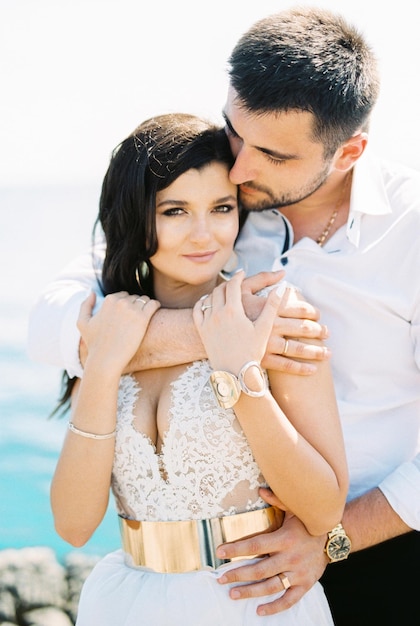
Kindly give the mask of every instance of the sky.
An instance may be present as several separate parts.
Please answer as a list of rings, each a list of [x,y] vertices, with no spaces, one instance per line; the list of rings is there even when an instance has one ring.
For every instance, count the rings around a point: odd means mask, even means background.
[[[255,20],[297,3],[284,0],[233,1],[213,0],[205,3],[190,0],[0,0],[0,66],[2,81],[0,128],[0,187],[65,184],[100,183],[107,166],[111,150],[143,120],[154,114],[179,110],[201,114],[220,122],[227,86],[227,58],[237,39]],[[376,50],[381,68],[382,90],[371,128],[371,143],[379,152],[420,169],[418,106],[420,91],[418,76],[420,47],[413,0],[385,1],[379,4],[362,0],[319,0],[316,5],[339,11],[361,30]],[[299,5],[316,4],[302,0]]]

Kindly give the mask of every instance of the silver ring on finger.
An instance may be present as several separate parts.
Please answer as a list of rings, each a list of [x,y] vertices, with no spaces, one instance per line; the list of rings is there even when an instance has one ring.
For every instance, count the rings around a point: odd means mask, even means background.
[[[210,304],[207,305],[203,303],[201,306],[201,311],[204,313],[207,309],[211,309],[212,307],[212,305]]]
[[[285,338],[285,342],[283,350],[281,354],[284,356],[286,356],[288,351],[289,345],[288,339]]]
[[[281,573],[280,573],[277,575],[281,582],[283,586],[285,591],[291,587],[291,584],[288,578],[285,574]]]
[[[142,302],[143,306],[144,309],[144,307],[147,303],[147,301],[140,297],[137,297],[134,301],[134,302],[138,302],[138,301]]]

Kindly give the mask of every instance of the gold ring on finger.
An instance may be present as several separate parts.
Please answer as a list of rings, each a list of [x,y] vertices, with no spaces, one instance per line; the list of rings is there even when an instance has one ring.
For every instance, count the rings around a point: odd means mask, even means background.
[[[279,573],[278,576],[283,586],[285,591],[291,587],[291,584],[288,578],[285,574],[281,573]]]

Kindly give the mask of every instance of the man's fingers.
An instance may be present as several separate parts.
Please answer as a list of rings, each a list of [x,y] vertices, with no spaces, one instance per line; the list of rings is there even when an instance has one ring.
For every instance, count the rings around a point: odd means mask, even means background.
[[[277,371],[295,375],[306,376],[314,374],[317,370],[317,366],[313,362],[305,361],[295,361],[291,359],[276,355],[270,354],[269,355],[265,355],[261,363],[262,367],[268,370],[275,370]]]
[[[303,299],[301,297],[299,293],[289,288],[285,293],[282,298],[281,304],[279,308],[279,316],[286,318],[293,318],[305,320],[306,319],[316,321],[320,319],[320,313],[319,309],[310,303]],[[290,294],[297,296],[292,298]]]
[[[276,575],[260,582],[237,586],[230,589],[229,594],[232,600],[241,600],[258,597],[269,596],[283,592],[281,596],[274,599],[270,602],[262,604],[257,608],[258,615],[262,616],[275,614],[288,609],[295,604],[302,598],[306,591],[302,586],[291,587],[285,592],[279,576]]]
[[[267,340],[270,336],[273,326],[274,321],[277,316],[277,311],[280,298],[273,289],[269,294],[267,298],[263,309],[260,315],[254,324],[255,328],[259,330],[266,339]]]
[[[261,558],[255,562],[224,571],[222,576],[217,580],[221,584],[248,583],[255,583],[254,588],[259,590],[258,585],[267,580],[277,575],[282,566],[280,565],[281,555],[277,554],[270,557]],[[274,590],[280,592],[280,585]],[[263,592],[256,595],[265,595]],[[246,597],[241,595],[240,597]]]
[[[230,543],[221,544],[217,549],[217,557],[223,559],[231,559],[235,557],[249,557],[252,555],[261,555],[268,554],[278,549],[278,529],[272,532],[264,533]],[[252,578],[246,578],[242,577],[237,580],[245,581],[249,581],[258,579],[258,574],[260,579],[277,573],[274,568],[271,572],[267,570],[267,562],[276,558],[274,556],[270,558],[261,559],[255,563],[247,566],[243,566],[244,569],[251,570],[255,573]],[[229,574],[236,570],[229,570]],[[243,568],[238,567],[236,571]]]
[[[329,359],[331,355],[331,350],[325,345],[318,343],[309,343],[304,340],[291,339],[289,335],[287,338],[279,336],[271,336],[267,347],[267,351],[275,355],[289,358],[320,361],[324,361]]]
[[[266,287],[273,285],[279,281],[285,274],[284,270],[280,270],[275,272],[261,272],[253,276],[247,277],[243,282],[242,287],[242,291],[254,294]]]
[[[295,318],[291,317],[285,318],[286,317],[277,316],[275,321],[274,328],[277,335],[299,338],[316,339],[323,340],[328,338],[328,330],[327,326],[320,324],[317,320]]]
[[[331,355],[330,349],[322,345],[314,345],[288,338],[286,343],[286,339],[282,337],[271,337],[268,343],[267,350],[262,361],[262,366],[268,370],[274,370],[295,375],[309,375],[314,373],[317,369],[315,361],[321,362],[329,359]],[[283,353],[286,347],[286,354]]]
[[[266,616],[270,615],[275,614],[288,609],[295,604],[302,598],[306,591],[301,587],[291,587],[279,598],[271,602],[261,605],[257,608],[257,612],[259,616]]]

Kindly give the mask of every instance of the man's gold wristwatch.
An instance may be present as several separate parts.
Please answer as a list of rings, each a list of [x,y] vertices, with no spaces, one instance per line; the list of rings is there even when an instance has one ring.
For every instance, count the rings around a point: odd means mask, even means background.
[[[326,543],[325,550],[330,562],[337,562],[345,559],[349,556],[351,549],[351,542],[344,529],[341,523],[338,523],[328,534],[328,538]]]

